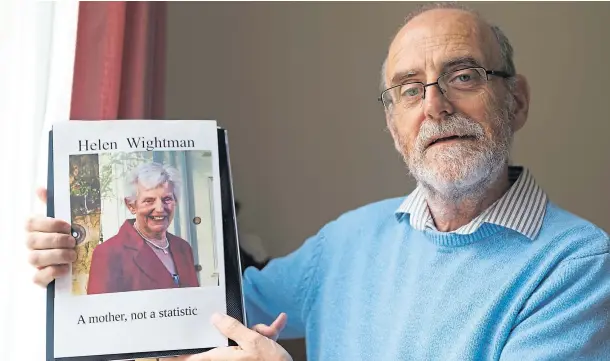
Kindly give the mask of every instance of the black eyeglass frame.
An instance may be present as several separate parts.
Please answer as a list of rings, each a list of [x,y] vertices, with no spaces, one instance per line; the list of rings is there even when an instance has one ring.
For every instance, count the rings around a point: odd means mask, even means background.
[[[439,76],[435,82],[430,83],[426,83],[415,81],[398,84],[388,88],[381,92],[380,96],[378,97],[378,101],[382,103],[384,109],[388,109],[390,107],[385,105],[383,98],[384,94],[398,87],[411,84],[420,84],[423,86],[424,92],[421,99],[425,99],[427,87],[437,85],[442,94],[446,92],[440,86],[439,82],[441,78],[445,77],[446,75],[454,73],[465,70],[474,69],[482,69],[486,76],[486,80],[488,81],[490,76],[497,76],[506,79],[515,76],[505,71],[489,70],[483,67],[479,66],[471,66],[443,73]]]

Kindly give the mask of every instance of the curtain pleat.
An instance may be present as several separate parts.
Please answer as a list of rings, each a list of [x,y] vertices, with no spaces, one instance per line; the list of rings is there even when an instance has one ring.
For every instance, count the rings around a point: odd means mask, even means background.
[[[79,13],[71,111],[71,120],[163,119],[165,60],[165,29],[166,4],[162,2],[122,2],[81,2]]]

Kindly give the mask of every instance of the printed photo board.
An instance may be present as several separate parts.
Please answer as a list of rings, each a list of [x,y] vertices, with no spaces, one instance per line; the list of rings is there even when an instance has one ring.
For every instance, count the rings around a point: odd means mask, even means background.
[[[215,121],[185,121],[121,120],[117,121],[68,121],[55,124],[49,136],[48,215],[70,223],[76,243],[77,258],[70,266],[70,273],[49,284],[47,302],[47,361],[97,361],[163,357],[202,352],[217,347],[236,345],[216,330],[210,322],[211,315],[216,312],[227,314],[245,324],[234,201],[226,130],[218,127]]]

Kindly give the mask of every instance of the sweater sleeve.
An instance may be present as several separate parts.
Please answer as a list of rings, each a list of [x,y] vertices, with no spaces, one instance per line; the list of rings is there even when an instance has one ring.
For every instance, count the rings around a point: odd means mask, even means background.
[[[286,312],[289,321],[279,337],[284,338],[300,338],[305,336],[305,327],[313,292],[317,291],[317,284],[314,277],[317,271],[321,249],[321,235],[316,235],[306,240],[301,247],[289,255],[272,260],[261,270],[251,267],[245,270],[243,286],[247,320],[249,327],[261,323],[270,325],[281,312]]]
[[[610,359],[610,256],[607,252],[564,261],[541,285],[530,298],[518,316],[517,322],[510,335],[501,354],[500,361],[522,361],[526,360],[547,361],[566,360],[601,361]]]

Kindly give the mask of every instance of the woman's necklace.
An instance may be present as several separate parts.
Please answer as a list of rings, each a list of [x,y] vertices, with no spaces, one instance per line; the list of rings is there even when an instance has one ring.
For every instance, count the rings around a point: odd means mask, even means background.
[[[166,236],[167,235],[164,235],[164,239],[166,244],[162,247],[156,244],[152,241],[150,240],[141,233],[137,227],[135,223],[134,224],[134,228],[136,231],[143,239],[154,247],[164,252],[164,254],[168,254],[169,241]]]

